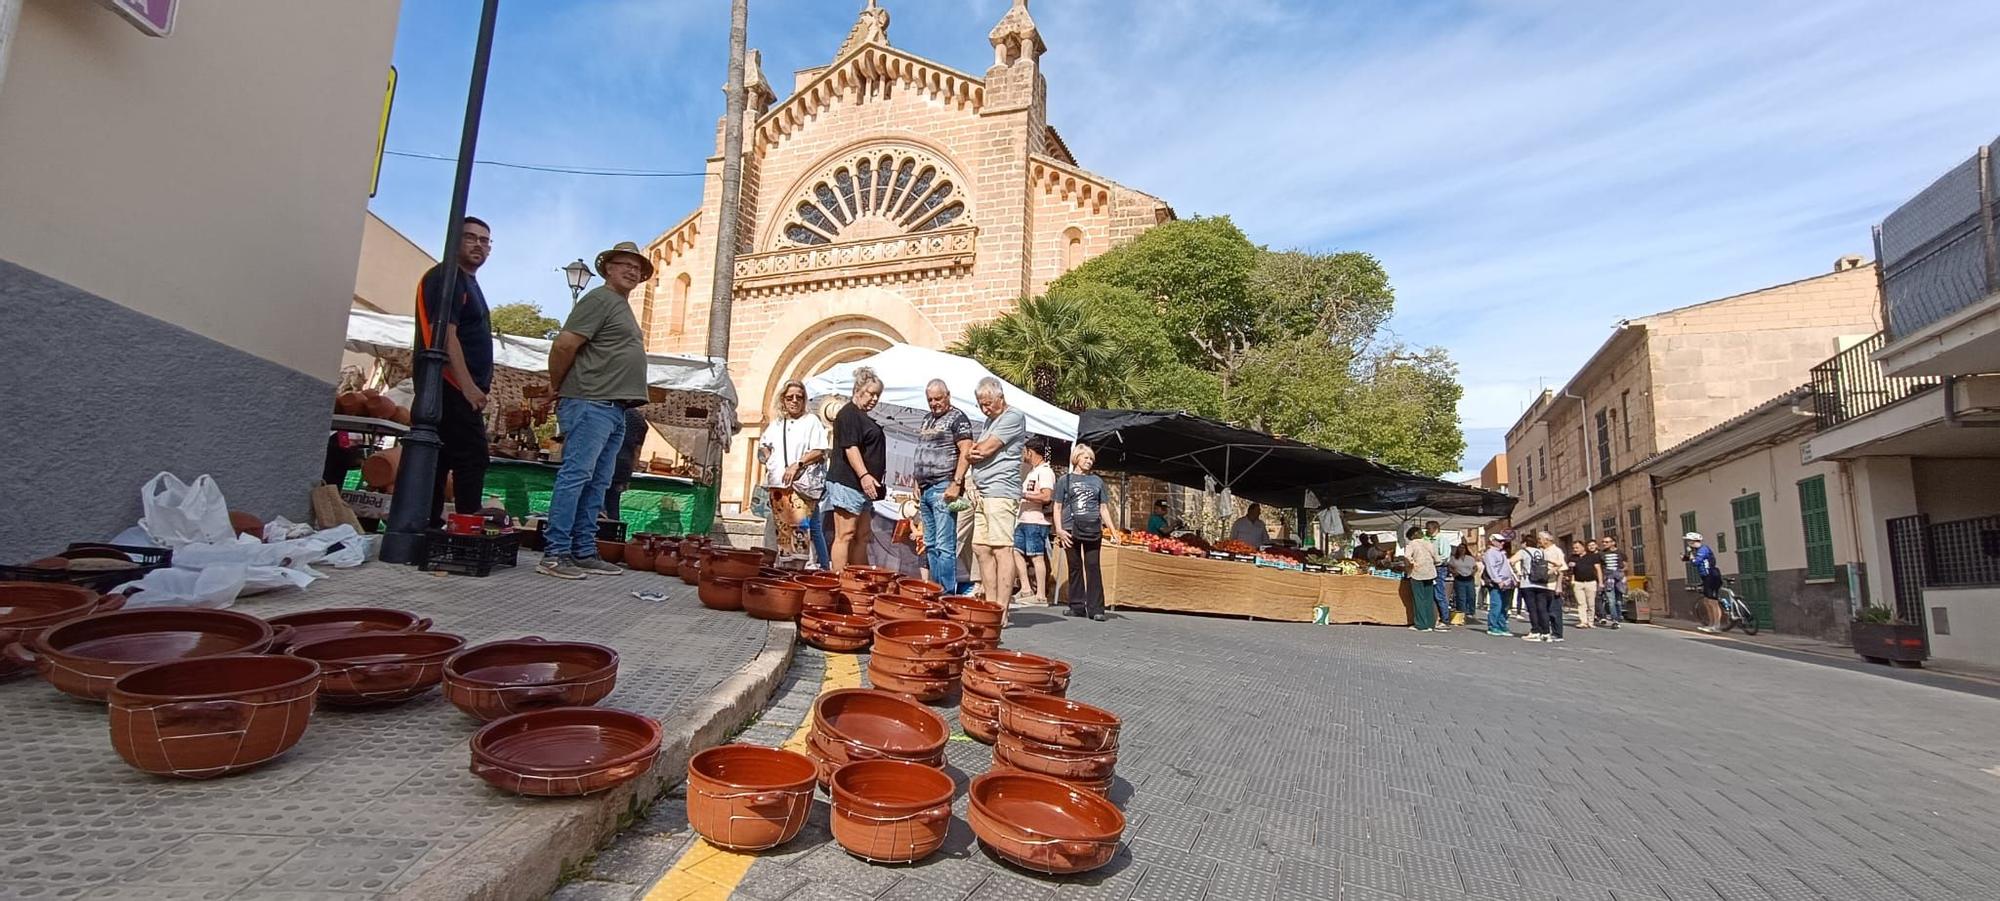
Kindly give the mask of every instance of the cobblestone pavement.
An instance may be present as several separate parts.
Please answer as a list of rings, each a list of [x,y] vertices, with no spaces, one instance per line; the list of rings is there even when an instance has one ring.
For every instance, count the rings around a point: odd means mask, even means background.
[[[1324,627],[1131,612],[1101,624],[1018,611],[1005,645],[1060,657],[1076,666],[1071,696],[1121,713],[1125,722],[1115,798],[1128,813],[1127,846],[1105,870],[1065,879],[1040,878],[997,862],[976,846],[960,814],[945,849],[920,865],[885,868],[850,857],[829,839],[823,799],[802,836],[749,864],[733,897],[763,899],[1099,899],[1671,899],[1675,901],[1790,901],[1794,899],[2000,898],[2000,701],[1887,678],[1734,650],[1714,641],[1647,627],[1578,632],[1557,646],[1484,636],[1468,628],[1435,635],[1385,627]],[[558,900],[687,896],[655,878],[694,844],[678,792],[597,859],[595,869],[557,893]],[[777,745],[796,728],[820,683],[824,657],[805,652],[771,712],[742,739]],[[954,740],[948,763],[961,782],[988,767],[987,746]]]
[[[318,710],[303,740],[285,756],[257,770],[210,781],[169,780],[140,773],[124,764],[110,746],[104,708],[59,694],[38,678],[0,681],[0,898],[363,898],[401,888],[482,836],[561,803],[523,799],[493,790],[468,772],[467,740],[479,725],[434,692],[402,706],[366,711]],[[529,635],[600,642],[622,652],[617,690],[602,703],[667,720],[684,713],[763,648],[766,623],[700,609],[691,587],[648,573],[567,583],[532,574],[533,555],[523,553],[518,567],[484,579],[436,576],[382,563],[336,572],[304,591],[242,600],[235,609],[262,616],[337,606],[381,606],[416,611],[435,620],[434,629],[479,641]],[[666,602],[638,602],[630,591],[671,589]]]

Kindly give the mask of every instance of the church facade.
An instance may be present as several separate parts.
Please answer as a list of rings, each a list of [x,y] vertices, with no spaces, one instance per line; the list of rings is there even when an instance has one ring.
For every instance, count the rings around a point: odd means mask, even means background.
[[[1023,0],[1018,0],[989,34],[995,61],[981,78],[896,49],[888,40],[889,12],[871,0],[830,64],[797,72],[791,96],[780,102],[762,75],[754,50],[748,64],[743,169],[729,360],[744,427],[726,456],[720,491],[724,514],[745,510],[758,476],[753,450],[784,383],[902,342],[942,349],[970,326],[997,318],[1082,261],[1173,217],[1167,203],[1082,169],[1047,120],[1041,59],[1046,47]],[[706,349],[720,196],[720,127],[702,205],[648,244],[657,276],[631,295],[651,351],[700,354]]]

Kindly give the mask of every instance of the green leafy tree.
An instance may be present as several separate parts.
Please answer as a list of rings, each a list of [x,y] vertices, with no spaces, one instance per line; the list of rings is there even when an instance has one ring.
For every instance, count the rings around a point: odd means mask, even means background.
[[[1016,310],[990,323],[971,328],[950,351],[979,360],[1001,378],[1028,388],[1037,397],[1071,410],[1116,404],[1130,395],[1126,365],[1120,357],[1118,344],[1100,316],[1076,300],[1051,296],[1024,299]]]
[[[1261,252],[1249,279],[1249,290],[1262,321],[1257,332],[1269,339],[1300,337],[1317,333],[1327,335],[1336,343],[1359,347],[1369,341],[1389,319],[1394,307],[1394,293],[1385,270],[1372,255],[1356,252],[1316,254],[1299,251]]]
[[[542,339],[553,339],[560,330],[561,321],[543,315],[541,307],[531,302],[514,302],[495,306],[490,311],[490,319],[494,331],[505,334]]]
[[[1050,286],[1055,293],[1092,282],[1126,288],[1154,302],[1148,317],[1158,320],[1185,363],[1211,370],[1227,369],[1232,359],[1260,337],[1258,311],[1250,302],[1250,286],[1260,250],[1226,217],[1197,218],[1166,223],[1146,231],[1140,238],[1083,263]]]
[[[1223,405],[1240,421],[1260,430],[1374,459],[1392,466],[1431,475],[1455,469],[1465,444],[1455,411],[1462,392],[1455,367],[1441,348],[1412,352],[1398,344],[1365,353],[1321,337],[1310,336],[1260,345],[1247,352]]]

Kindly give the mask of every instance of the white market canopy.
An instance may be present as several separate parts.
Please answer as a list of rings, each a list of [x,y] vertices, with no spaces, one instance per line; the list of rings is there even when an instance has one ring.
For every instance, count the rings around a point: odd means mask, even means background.
[[[837,365],[825,372],[806,380],[807,394],[813,398],[851,395],[853,370],[865,366],[873,368],[884,383],[882,403],[919,411],[929,408],[924,389],[932,379],[942,379],[951,391],[953,406],[978,424],[987,418],[979,409],[974,392],[981,379],[995,375],[975,360],[908,344],[896,344],[870,357]],[[1030,432],[1071,442],[1075,441],[1079,417],[1036,397],[1024,389],[1001,380],[1009,407],[1023,412]]]

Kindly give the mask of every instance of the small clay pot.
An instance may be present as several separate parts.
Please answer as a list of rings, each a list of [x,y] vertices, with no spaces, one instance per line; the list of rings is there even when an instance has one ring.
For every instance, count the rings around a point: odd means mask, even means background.
[[[938,701],[946,697],[956,680],[949,677],[934,679],[915,678],[899,675],[883,670],[877,662],[882,659],[878,653],[871,658],[868,670],[871,684],[875,688],[896,693],[926,703]]]
[[[401,444],[371,454],[363,460],[360,468],[362,483],[369,489],[380,492],[392,491],[395,483],[402,450]]]
[[[517,794],[541,797],[573,797],[597,793],[635,779],[651,769],[661,749],[662,731],[658,721],[632,712],[606,708],[562,707],[515,714],[489,723],[474,734],[470,743],[472,772],[495,787]]]
[[[858,615],[834,613],[812,610],[801,610],[800,618],[801,628],[845,639],[858,639],[865,645],[872,643],[874,622],[872,618]]]
[[[398,405],[389,397],[378,394],[366,398],[366,416],[379,419],[392,420]]]
[[[654,559],[654,570],[661,575],[672,576],[678,576],[680,562],[677,543],[658,543],[656,547],[656,553]]]
[[[839,689],[819,695],[813,706],[813,729],[830,739],[875,752],[876,756],[888,756],[906,759],[927,759],[941,754],[950,734],[948,726],[938,714],[920,705],[888,692],[869,689]]]
[[[382,632],[367,633],[294,644],[286,653],[318,663],[321,668],[320,702],[335,706],[365,707],[399,703],[421,696],[442,683],[445,661],[464,648],[465,640],[461,636],[432,632]]]
[[[25,581],[0,581],[0,649],[17,642],[26,643],[33,637],[59,624],[94,613],[115,611],[126,602],[123,595],[102,595],[91,589],[58,583]],[[0,678],[32,670],[32,663],[25,664],[0,655]]]
[[[803,606],[807,608],[839,612],[843,601],[838,594],[839,581],[837,577],[820,573],[796,574],[792,580],[804,588]]]
[[[910,659],[963,659],[967,633],[962,625],[936,620],[894,621],[879,623],[874,630],[876,646],[894,655]]]
[[[739,580],[756,578],[761,567],[762,554],[755,549],[712,548],[709,557],[703,564],[704,569],[718,576]]]
[[[282,653],[289,648],[330,639],[370,633],[398,633],[427,631],[433,624],[431,620],[410,612],[384,608],[353,607],[349,608],[329,608],[271,617],[266,620],[275,627],[287,627],[288,631],[272,644],[270,653]]]
[[[554,707],[583,707],[595,704],[615,688],[619,657],[616,651],[602,645],[580,642],[550,642],[535,636],[521,639],[490,642],[460,652],[446,661],[443,681],[445,697],[470,716],[488,721],[523,712]]]
[[[995,745],[995,759],[1019,769],[1073,782],[1097,784],[1113,778],[1118,755],[1115,750],[1102,752],[1080,751],[1040,743],[1005,730],[1000,730]]]
[[[1072,750],[1096,752],[1112,751],[1117,748],[1121,721],[1116,715],[1097,707],[1068,699],[1027,691],[1009,691],[1002,697],[999,715],[1001,729],[1044,744]]]
[[[944,591],[941,585],[930,581],[914,578],[898,578],[892,584],[894,594],[931,601],[937,601]]]
[[[946,611],[945,618],[951,621],[972,625],[997,626],[1002,623],[1005,615],[1005,606],[997,602],[969,596],[943,596],[937,599],[944,605]]]
[[[609,564],[619,564],[623,562],[626,548],[624,543],[598,539],[595,544],[599,558]]]
[[[967,820],[977,838],[989,851],[1011,863],[1036,872],[1058,874],[1085,872],[1105,865],[1115,854],[1126,822],[1121,811],[1103,798],[1039,774],[1012,772],[988,773],[975,777],[970,784]]]
[[[800,832],[811,810],[818,766],[811,758],[793,751],[742,744],[730,744],[707,749],[689,759],[687,771],[687,814],[690,825],[710,843],[736,852],[766,850],[791,840]]]
[[[366,414],[367,406],[367,397],[359,392],[342,392],[336,395],[335,404],[335,412],[340,415],[361,416]]]
[[[857,565],[850,565],[840,570],[838,574],[841,589],[851,592],[866,592],[871,594],[883,592],[899,575],[897,571],[880,567]]]
[[[237,535],[249,535],[259,541],[263,541],[264,521],[253,515],[243,511],[231,510],[228,514],[231,527]]]
[[[683,543],[683,552],[678,558],[676,573],[682,582],[689,585],[699,585],[701,572],[699,551],[693,554],[685,553],[686,544]]]
[[[869,861],[887,863],[910,863],[927,857],[941,846],[947,835],[956,786],[951,777],[937,769],[905,761],[875,760],[847,764],[834,772],[830,781],[830,826],[834,837],[847,852]]]
[[[741,602],[743,610],[752,617],[771,621],[790,621],[796,619],[803,610],[804,587],[792,582],[755,579],[743,583]]]
[[[281,628],[241,612],[183,607],[156,607],[96,613],[56,624],[6,649],[16,663],[31,663],[58,691],[89,700],[103,701],[117,678],[140,668],[163,662],[266,652],[281,635]]]
[[[942,605],[912,597],[882,594],[875,596],[872,610],[877,619],[883,621],[941,619],[945,610]]]
[[[320,665],[301,658],[252,654],[169,661],[139,668],[120,676],[108,690],[110,740],[120,757],[136,769],[156,775],[192,779],[208,779],[253,768],[288,751],[306,731],[320,686]]]
[[[699,582],[698,599],[702,605],[711,609],[727,611],[739,611],[743,609],[743,581],[705,572]]]
[[[652,571],[654,567],[655,555],[652,542],[644,539],[634,539],[625,543],[622,563],[633,570]]]

